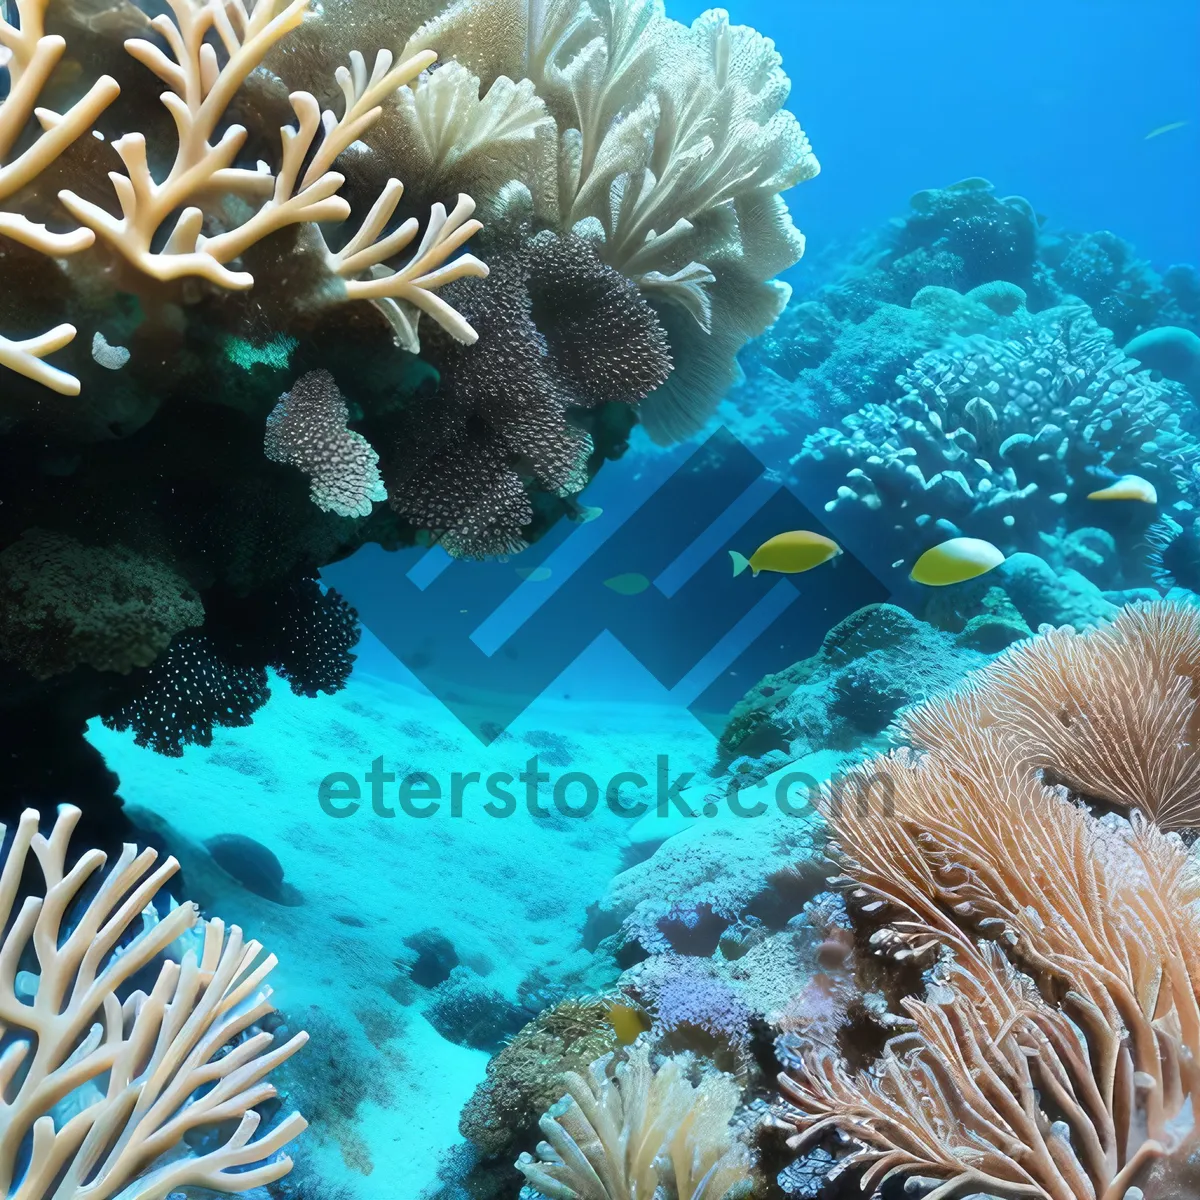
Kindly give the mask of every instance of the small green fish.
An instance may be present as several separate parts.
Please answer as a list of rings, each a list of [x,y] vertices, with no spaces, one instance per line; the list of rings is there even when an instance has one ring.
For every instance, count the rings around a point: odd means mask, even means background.
[[[631,596],[644,592],[650,585],[650,581],[645,575],[638,573],[625,573],[605,580],[603,585],[620,595]]]
[[[603,514],[603,508],[598,506],[581,506],[578,516],[579,523],[587,523],[595,520]]]
[[[1190,123],[1186,120],[1180,120],[1157,127],[1145,136],[1145,140],[1150,140],[1170,132],[1186,127]]]
[[[530,582],[541,582],[550,579],[552,575],[552,569],[543,566],[532,568],[516,568],[516,572],[521,579]]]

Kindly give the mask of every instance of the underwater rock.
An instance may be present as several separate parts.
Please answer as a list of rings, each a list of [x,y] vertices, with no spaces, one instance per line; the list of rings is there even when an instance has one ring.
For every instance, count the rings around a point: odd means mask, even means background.
[[[792,759],[819,749],[859,750],[883,733],[901,708],[953,683],[984,660],[983,643],[998,639],[1006,644],[1021,634],[1019,626],[1007,637],[995,630],[991,636],[977,627],[964,638],[955,638],[892,604],[875,604],[856,611],[830,630],[817,654],[778,673],[766,676],[735,706],[719,743],[726,760],[740,754],[759,757],[771,750],[786,750]]]
[[[409,975],[412,981],[420,987],[429,989],[434,988],[445,981],[459,964],[459,957],[452,942],[436,929],[425,929],[404,938],[404,945],[416,953],[416,959],[409,966]]]
[[[525,1023],[527,1012],[484,983],[476,973],[461,965],[453,968],[447,978],[433,990],[432,997],[424,1010],[425,1016],[441,1036],[456,1044],[491,1052],[498,1050],[509,1036],[517,1032]]]
[[[219,835],[205,841],[204,845],[215,862],[249,891],[276,903],[294,907],[304,902],[298,890],[285,881],[283,865],[269,848],[247,835],[236,833]]]
[[[1187,388],[1194,398],[1200,399],[1200,337],[1193,330],[1171,326],[1150,329],[1129,342],[1123,351],[1126,355],[1141,362],[1144,367],[1156,371]]]

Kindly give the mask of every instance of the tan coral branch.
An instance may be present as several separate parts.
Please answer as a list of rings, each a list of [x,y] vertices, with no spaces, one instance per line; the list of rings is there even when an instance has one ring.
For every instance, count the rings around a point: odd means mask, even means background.
[[[77,396],[81,389],[79,379],[43,361],[44,357],[68,345],[77,334],[74,325],[64,323],[45,333],[22,341],[12,341],[0,335],[0,366],[6,367],[62,395]]]
[[[111,871],[83,898],[102,871],[106,856],[93,849],[67,868],[68,843],[81,811],[64,805],[48,838],[38,833],[38,813],[23,812],[0,876],[0,927],[7,930],[0,948],[0,1029],[8,1043],[0,1065],[0,1189],[9,1195],[26,1145],[31,1148],[18,1188],[23,1200],[155,1200],[180,1187],[205,1186],[236,1192],[277,1179],[290,1170],[290,1159],[274,1156],[306,1123],[294,1113],[257,1141],[250,1141],[260,1121],[253,1108],[276,1094],[265,1076],[304,1044],[305,1034],[277,1046],[266,1032],[237,1040],[272,1010],[265,980],[275,963],[272,955],[259,962],[261,947],[215,919],[204,924],[203,948],[162,964],[150,995],[136,990],[122,1002],[118,991],[199,922],[197,908],[185,903],[161,919],[146,920],[156,895],[179,866],[172,857],[155,869],[156,853],[127,845]],[[236,1130],[209,1152],[188,1150],[185,1134],[237,1120]],[[44,893],[25,898],[13,916],[32,851],[44,881]],[[17,985],[18,966],[31,955],[37,966],[33,994]],[[71,1096],[75,1115],[57,1122],[50,1110]],[[129,931],[140,920],[143,931],[126,942]]]
[[[404,250],[414,239],[420,224],[411,217],[391,233],[381,237],[401,198],[404,184],[394,178],[388,182],[359,229],[341,251],[327,253],[328,268],[343,280],[346,300],[370,300],[385,309],[402,347],[415,351],[419,346],[417,331],[418,314],[411,314],[408,305],[425,312],[460,342],[475,343],[478,335],[462,315],[437,294],[437,289],[454,280],[466,277],[482,278],[488,274],[487,265],[470,253],[452,257],[483,226],[472,217],[475,202],[463,193],[449,215],[440,203],[434,205],[423,237],[413,257],[401,267],[392,270],[384,262]]]

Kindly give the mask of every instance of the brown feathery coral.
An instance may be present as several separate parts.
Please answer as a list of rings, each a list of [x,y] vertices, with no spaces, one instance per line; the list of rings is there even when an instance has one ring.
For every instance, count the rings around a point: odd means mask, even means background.
[[[1079,633],[1068,627],[1017,644],[967,682],[974,699],[965,702],[955,695],[926,706],[900,722],[903,734],[916,745],[931,748],[946,736],[959,737],[955,726],[969,720],[995,728],[1016,754],[1083,795],[1126,808],[1137,808],[1163,829],[1185,829],[1200,823],[1200,609],[1184,604],[1155,603],[1126,606],[1111,624]]]
[[[648,1048],[635,1045],[622,1062],[607,1056],[593,1064],[585,1077],[571,1072],[565,1078],[566,1096],[540,1120],[546,1141],[538,1145],[538,1159],[523,1153],[516,1165],[532,1186],[549,1200],[613,1200],[654,1195],[660,1183],[673,1186],[675,1195],[693,1200],[724,1200],[750,1181],[749,1154],[733,1139],[729,1124],[740,1099],[740,1088],[731,1077],[714,1073],[694,1087],[685,1076],[685,1059],[668,1058],[656,1073],[651,1067]]]
[[[874,1186],[890,1173],[916,1172],[946,1179],[933,1195],[949,1197],[973,1186],[1004,1195],[1070,1200],[1120,1200],[1158,1159],[1186,1154],[1198,1137],[1190,1108],[1200,1082],[1200,874],[1181,841],[1134,812],[1130,823],[1099,819],[1039,777],[1038,767],[1062,777],[1056,748],[1039,745],[1012,697],[1064,692],[1019,665],[1069,662],[1079,694],[1094,698],[1105,687],[1105,715],[1106,762],[1126,762],[1123,779],[1156,779],[1155,755],[1182,749],[1145,736],[1147,721],[1154,680],[1194,663],[1194,624],[1186,613],[1161,603],[1126,612],[1110,630],[1092,636],[1050,632],[1007,657],[972,685],[912,710],[900,726],[923,751],[901,750],[859,767],[824,803],[855,910],[885,924],[871,938],[878,954],[901,958],[937,951],[954,955],[947,986],[934,987],[926,1003],[903,1002],[917,1029],[891,1042],[880,1069],[851,1077],[826,1050],[812,1049],[801,1077],[781,1082],[799,1108],[788,1116],[798,1148],[832,1125],[844,1130],[861,1146],[847,1166],[871,1165],[865,1180]],[[976,933],[993,940],[1033,982],[1019,983],[995,950],[976,946]],[[1089,795],[1104,795],[1090,770],[1078,781]],[[1020,1011],[994,1018],[986,1013],[1020,999]],[[1123,656],[1143,672],[1113,669]],[[1067,748],[1083,761],[1066,725]],[[1061,653],[1066,636],[1076,656]]]

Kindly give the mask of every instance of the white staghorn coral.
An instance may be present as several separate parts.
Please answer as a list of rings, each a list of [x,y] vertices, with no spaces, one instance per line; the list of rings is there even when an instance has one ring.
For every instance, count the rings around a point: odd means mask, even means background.
[[[63,115],[36,104],[65,51],[64,38],[44,32],[48,0],[16,0],[17,25],[7,22],[0,8],[0,67],[8,71],[8,87],[0,99],[0,206],[32,182],[74,141],[83,134],[119,93],[119,86],[113,78],[104,75]],[[81,386],[76,378],[43,362],[44,357],[68,344],[75,337],[76,329],[65,322],[44,334],[26,339],[10,340],[0,335],[0,364],[63,395],[78,395]],[[0,239],[9,238],[43,254],[57,256],[73,255],[91,246],[95,236],[86,228],[58,234],[20,214],[0,209]],[[33,116],[42,130],[23,152],[10,160],[10,155]]]
[[[322,109],[312,93],[297,90],[289,98],[297,123],[281,129],[281,166],[275,174],[263,163],[254,171],[234,165],[248,135],[245,127],[234,123],[217,132],[238,90],[276,44],[302,23],[310,0],[294,0],[280,11],[279,0],[254,0],[248,8],[239,0],[169,0],[173,18],[161,13],[151,24],[171,53],[144,39],[127,40],[126,50],[168,86],[161,99],[174,121],[178,137],[174,160],[164,180],[154,179],[143,133],[131,132],[113,142],[127,173],[111,175],[122,214],[118,218],[69,189],[59,193],[64,206],[137,270],[160,283],[194,276],[226,289],[245,290],[254,286],[254,275],[228,266],[259,241],[290,225],[342,222],[350,216],[350,205],[338,194],[345,180],[333,165],[383,114],[382,104],[437,59],[434,51],[421,51],[394,65],[392,53],[380,50],[370,74],[358,52],[335,75],[346,102],[341,117]],[[450,219],[437,204],[417,254],[401,268],[384,265],[414,239],[419,224],[413,219],[385,238],[378,238],[395,209],[403,185],[392,179],[345,251],[324,255],[333,279],[331,301],[369,299],[383,306],[404,347],[417,350],[416,322],[423,310],[456,338],[470,343],[475,337],[468,323],[434,294],[441,285],[466,275],[485,276],[488,268],[469,253],[447,262],[481,226],[469,219],[474,203],[462,194]],[[221,233],[205,234],[206,221],[222,226]],[[164,244],[160,230],[178,213]],[[221,64],[215,45],[219,43],[227,56]]]
[[[152,871],[157,853],[127,845],[115,866],[101,877],[105,855],[93,849],[68,867],[66,850],[81,811],[63,805],[48,838],[38,833],[38,813],[23,812],[0,876],[0,925],[7,929],[0,952],[0,1025],[6,1045],[0,1064],[0,1192],[29,1200],[161,1200],[181,1188],[200,1187],[238,1193],[279,1179],[291,1169],[291,1160],[277,1152],[306,1127],[300,1114],[292,1114],[255,1142],[259,1105],[276,1094],[267,1074],[305,1043],[303,1032],[279,1047],[268,1032],[246,1033],[272,1009],[265,980],[276,963],[272,955],[258,962],[262,946],[216,920],[203,921],[203,949],[184,952],[181,962],[164,961],[150,994],[136,990],[122,998],[123,987],[200,921],[195,904],[181,905],[157,922],[142,917],[178,864],[172,857]],[[233,1131],[209,1151],[191,1151],[186,1144],[195,1132],[234,1123]],[[46,889],[17,903],[31,851]],[[16,974],[26,952],[36,959],[37,975]],[[138,924],[141,931],[121,944]]]

